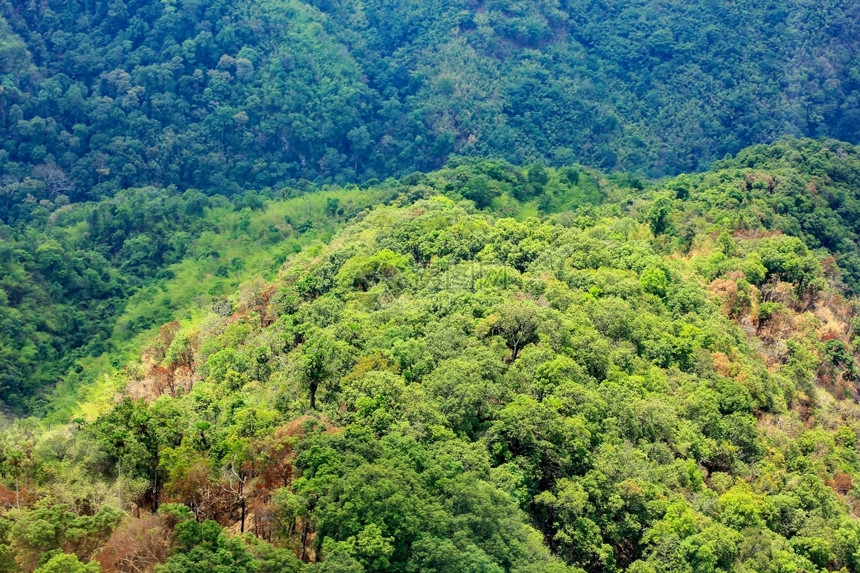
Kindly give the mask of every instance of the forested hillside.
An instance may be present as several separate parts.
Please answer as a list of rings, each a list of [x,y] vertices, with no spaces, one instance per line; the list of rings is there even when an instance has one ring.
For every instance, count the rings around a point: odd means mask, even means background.
[[[561,165],[577,162],[606,170],[638,171],[656,176],[695,170],[751,144],[771,142],[782,135],[830,136],[860,142],[860,7],[851,0],[714,2],[583,1],[500,2],[467,0],[394,2],[266,0],[212,1],[181,0],[45,1],[1,1],[0,14],[0,217],[7,221],[15,205],[32,200],[59,204],[110,197],[121,189],[144,186],[194,188],[223,196],[308,181],[346,183],[440,168],[451,154],[503,157],[518,164],[540,161]]]
[[[0,0],[0,573],[860,573],[860,65],[860,3],[853,0],[535,0]]]
[[[747,150],[708,171],[651,184],[627,175],[610,176],[582,167],[519,167],[500,161],[468,160],[367,188],[333,188],[295,198],[254,196],[251,206],[167,189],[131,191],[96,204],[67,206],[49,215],[17,277],[46,289],[22,295],[82,312],[81,324],[99,325],[105,356],[85,344],[57,395],[45,407],[48,417],[16,420],[0,434],[0,571],[460,572],[860,571],[860,428],[856,248],[853,211],[860,191],[860,149],[834,140],[788,140]],[[43,252],[67,248],[68,273],[97,274],[106,300],[127,301],[102,313],[52,288],[44,268],[57,268]],[[166,214],[118,220],[144,197]],[[181,250],[167,240],[185,231]],[[133,247],[153,245],[149,259]]]
[[[81,372],[75,361],[109,355],[115,363],[123,346],[142,332],[172,320],[174,313],[195,303],[194,297],[222,296],[234,291],[239,282],[250,273],[275,274],[280,263],[306,243],[327,236],[338,221],[358,207],[367,207],[380,197],[376,191],[361,192],[356,188],[283,201],[265,210],[262,198],[254,195],[236,196],[232,202],[221,196],[208,197],[193,189],[180,194],[174,189],[129,189],[98,203],[67,205],[58,208],[26,202],[16,214],[22,217],[12,226],[0,224],[0,397],[3,409],[18,414],[40,408],[46,394],[61,378],[72,384]]]

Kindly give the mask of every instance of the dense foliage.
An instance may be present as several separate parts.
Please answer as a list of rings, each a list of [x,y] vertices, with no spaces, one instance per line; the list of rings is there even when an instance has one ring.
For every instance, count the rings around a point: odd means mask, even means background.
[[[0,215],[6,222],[13,205],[30,200],[58,203],[108,197],[127,187],[175,185],[225,195],[308,180],[349,182],[441,167],[450,154],[500,156],[514,162],[578,162],[606,169],[642,170],[656,176],[694,170],[743,147],[789,134],[860,140],[860,77],[857,73],[860,27],[856,4],[845,0],[817,2],[758,0],[740,3],[616,1],[475,2],[471,0],[400,2],[266,0],[214,1],[136,0],[23,2],[2,0],[0,8]]]
[[[860,11],[852,0],[649,1],[345,0],[0,0],[0,573],[369,573],[860,572],[860,185],[860,83]]]
[[[73,388],[88,376],[74,363],[79,359],[109,354],[115,366],[130,357],[116,355],[127,341],[234,291],[242,279],[258,273],[271,278],[286,257],[311,241],[328,236],[333,228],[373,202],[389,202],[404,190],[414,197],[433,192],[470,200],[479,208],[504,216],[537,216],[604,203],[624,203],[646,185],[633,176],[609,177],[581,167],[550,169],[537,164],[524,170],[501,161],[453,161],[447,168],[427,175],[415,175],[363,189],[352,187],[303,196],[295,189],[265,195],[243,194],[229,201],[220,196],[208,197],[200,192],[148,188],[127,190],[100,202],[58,206],[27,202],[15,207],[13,225],[0,226],[4,244],[0,247],[0,341],[0,400],[18,413],[45,404],[45,391],[64,378]],[[675,239],[677,249],[688,250],[697,230],[697,219],[705,215],[727,228],[750,230],[779,230],[797,237],[823,257],[832,256],[849,293],[860,288],[860,252],[856,240],[860,210],[855,190],[860,186],[860,158],[855,147],[834,141],[789,140],[767,147],[752,148],[702,174],[680,176],[658,189],[650,224],[653,230]],[[283,201],[284,193],[300,196]]]
[[[51,422],[18,419],[3,432],[0,443],[0,571],[482,571],[744,571],[860,571],[860,426],[857,303],[844,295],[845,283],[856,284],[851,210],[858,190],[857,148],[837,142],[803,140],[748,150],[708,172],[645,187],[631,176],[605,177],[581,167],[521,169],[498,161],[461,162],[427,175],[412,175],[351,196],[378,198],[375,208],[351,202],[348,188],[291,200],[267,200],[255,211],[208,205],[199,223],[246,215],[244,227],[224,227],[221,234],[254,237],[299,200],[317,205],[311,228],[347,219],[334,235],[312,244],[298,236],[289,258],[253,264],[233,293],[209,292],[218,269],[208,266],[194,287],[186,266],[211,264],[199,252],[207,234],[191,232],[186,258],[142,275],[167,293],[179,283],[190,292],[165,308],[176,319],[136,339],[144,345],[119,368],[77,362],[101,375],[79,394],[80,404],[59,407]],[[255,240],[263,258],[276,257],[264,240]]]

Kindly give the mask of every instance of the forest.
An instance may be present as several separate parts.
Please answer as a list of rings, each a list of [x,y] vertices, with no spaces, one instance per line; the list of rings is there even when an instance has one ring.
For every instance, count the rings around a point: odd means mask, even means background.
[[[0,573],[860,573],[860,6],[853,1],[513,0],[0,0]]]
[[[855,209],[860,202],[860,149],[836,140],[787,140],[746,150],[706,171],[651,183],[630,175],[608,175],[580,165],[519,167],[501,160],[461,159],[440,170],[375,184],[229,199],[173,189],[137,188],[105,200],[49,210],[37,204],[27,216],[46,224],[10,227],[4,260],[3,393],[8,407],[21,409],[0,434],[0,571],[337,572],[860,571],[860,385],[858,381],[860,330]],[[15,386],[16,370],[36,373],[28,386]]]
[[[1,0],[0,5],[0,205],[0,218],[29,197],[57,204],[107,198],[124,189],[143,186],[192,188],[229,197],[244,191],[322,183],[360,183],[442,168],[451,155],[501,158],[520,165],[538,162],[558,166],[579,163],[607,171],[627,171],[657,177],[701,170],[727,154],[786,135],[835,138],[860,144],[860,14],[852,0],[752,0],[744,2],[541,0],[536,2],[489,0],[413,1],[243,0]]]

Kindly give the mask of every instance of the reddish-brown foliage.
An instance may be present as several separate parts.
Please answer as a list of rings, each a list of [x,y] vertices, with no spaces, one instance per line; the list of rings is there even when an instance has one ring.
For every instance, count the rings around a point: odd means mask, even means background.
[[[19,497],[16,492],[0,484],[0,507],[5,509],[9,509],[16,506],[18,502]]]
[[[853,480],[851,475],[844,472],[839,471],[835,475],[830,485],[835,492],[846,496],[851,489],[853,484]]]
[[[155,566],[165,561],[169,553],[171,533],[163,517],[151,514],[139,519],[129,519],[114,532],[96,556],[96,560],[101,564],[103,573],[147,573],[153,571]]]

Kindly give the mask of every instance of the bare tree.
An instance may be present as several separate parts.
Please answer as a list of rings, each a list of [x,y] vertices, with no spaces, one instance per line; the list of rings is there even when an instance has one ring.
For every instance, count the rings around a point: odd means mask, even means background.
[[[170,545],[170,530],[162,516],[150,515],[143,518],[128,520],[114,532],[95,557],[106,573],[151,573],[156,566],[164,562],[168,557]]]
[[[22,182],[18,179],[10,175],[5,175],[0,178],[0,199],[4,204],[4,210],[8,210],[11,206],[19,192],[22,186]]]
[[[37,165],[34,169],[33,174],[45,183],[49,201],[53,201],[56,196],[60,194],[68,194],[74,191],[75,188],[73,183],[62,169],[54,163]]]
[[[236,498],[240,507],[240,532],[245,533],[246,503],[246,487],[249,477],[241,467],[237,470],[237,462],[235,454],[229,464],[223,470],[224,483],[221,485],[225,492],[233,494]]]

